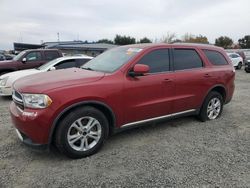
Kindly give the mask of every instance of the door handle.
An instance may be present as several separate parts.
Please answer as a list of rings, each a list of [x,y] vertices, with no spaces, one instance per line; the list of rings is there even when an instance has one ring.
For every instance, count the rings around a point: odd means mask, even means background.
[[[209,74],[205,74],[204,77],[206,78],[208,78],[213,77]]]
[[[162,81],[167,83],[169,82],[172,82],[172,79],[169,79],[167,78]]]

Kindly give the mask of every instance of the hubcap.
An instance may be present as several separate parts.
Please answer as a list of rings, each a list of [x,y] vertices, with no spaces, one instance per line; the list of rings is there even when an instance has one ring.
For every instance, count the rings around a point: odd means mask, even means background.
[[[72,148],[77,151],[86,151],[94,147],[98,142],[101,137],[101,126],[98,120],[92,117],[86,116],[76,120],[70,127],[67,134],[67,140],[69,144],[71,147]]]
[[[217,98],[213,98],[209,101],[207,109],[207,115],[210,120],[215,119],[219,116],[221,109],[221,103],[219,99]]]

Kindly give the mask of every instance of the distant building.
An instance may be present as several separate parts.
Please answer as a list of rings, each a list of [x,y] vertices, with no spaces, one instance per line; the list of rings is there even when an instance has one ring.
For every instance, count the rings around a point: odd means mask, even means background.
[[[68,55],[83,54],[95,57],[96,56],[111,48],[116,47],[116,45],[109,44],[103,43],[89,43],[81,41],[62,41],[58,42],[45,42],[39,45],[37,44],[18,43],[14,43],[14,49],[17,53],[18,52],[29,49],[47,48],[50,49],[57,49],[61,50],[64,54]]]
[[[13,45],[14,47],[14,51],[18,53],[19,52],[24,51],[22,50],[33,49],[44,48],[44,46],[42,45],[35,44],[21,43],[15,43],[14,41]]]
[[[46,47],[45,48],[53,49],[53,48],[61,50],[63,53],[72,55],[77,54],[83,54],[95,57],[96,56],[111,48],[116,47],[116,45],[101,43],[88,43],[80,41],[66,41],[62,42],[46,42],[42,44]]]

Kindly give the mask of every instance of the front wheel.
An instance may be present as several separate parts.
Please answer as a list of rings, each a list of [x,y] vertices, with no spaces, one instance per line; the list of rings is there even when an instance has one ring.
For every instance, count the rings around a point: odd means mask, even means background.
[[[74,110],[67,115],[59,124],[56,132],[56,136],[55,140],[57,148],[66,155],[71,158],[80,158],[85,157],[91,155],[95,153],[100,149],[104,142],[108,134],[108,122],[106,118],[102,112],[97,109],[93,107],[88,106],[80,108]]]
[[[207,96],[203,104],[199,114],[198,117],[200,120],[204,122],[204,121],[217,119],[221,115],[223,108],[223,99],[221,94],[215,91],[211,91]]]

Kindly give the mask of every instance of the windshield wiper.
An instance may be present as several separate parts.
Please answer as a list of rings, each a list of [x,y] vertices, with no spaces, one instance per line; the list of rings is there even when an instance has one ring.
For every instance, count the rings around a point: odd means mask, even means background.
[[[89,67],[82,67],[82,69],[89,70],[93,71],[93,69]]]

